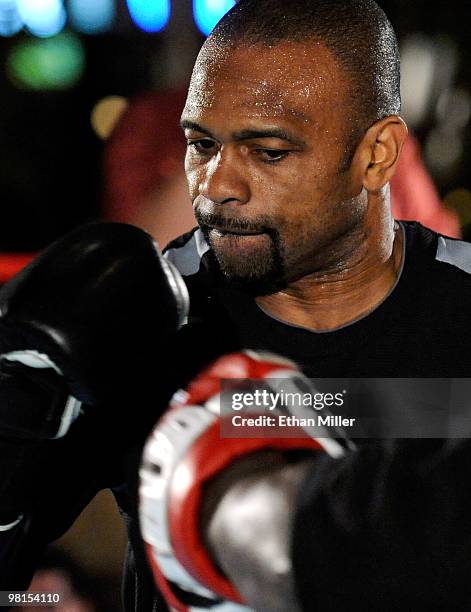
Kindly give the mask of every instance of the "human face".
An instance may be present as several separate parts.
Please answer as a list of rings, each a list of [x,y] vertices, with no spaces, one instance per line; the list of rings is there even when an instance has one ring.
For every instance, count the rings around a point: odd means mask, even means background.
[[[203,48],[196,63],[182,120],[188,144],[185,166],[196,218],[225,276],[232,281],[258,294],[273,292],[307,275],[341,265],[349,246],[349,236],[357,231],[365,211],[364,201],[359,196],[361,186],[355,185],[350,169],[344,168],[349,136],[348,103],[348,84],[344,73],[328,50],[319,43],[280,43],[271,47],[242,45],[232,48],[210,40]]]

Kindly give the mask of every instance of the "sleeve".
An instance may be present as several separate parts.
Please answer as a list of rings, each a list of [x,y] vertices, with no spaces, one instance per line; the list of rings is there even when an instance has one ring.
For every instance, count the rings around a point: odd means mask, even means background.
[[[469,491],[471,471],[471,446],[469,440],[419,440],[415,439],[368,443],[340,461],[320,456],[309,472],[298,497],[293,532],[293,563],[298,594],[303,610],[347,610],[359,606],[366,610],[468,610],[471,602],[471,497]]]
[[[80,513],[94,496],[95,492],[90,488],[86,493],[82,492],[82,496],[76,499],[71,499],[68,495],[69,491],[64,491],[61,499],[50,499],[50,503],[32,513],[25,513],[15,525],[9,529],[0,530],[0,590],[27,590],[36,567],[45,547],[50,543],[65,533]]]
[[[122,598],[124,610],[134,611],[139,610],[149,610],[161,612],[168,612],[168,607],[162,595],[157,589],[147,560],[143,541],[141,535],[138,516],[138,502],[139,468],[141,460],[143,440],[139,445],[133,446],[126,455],[125,464],[125,484],[112,489],[119,509],[125,523],[128,536],[128,543],[124,565],[122,589]]]
[[[10,528],[0,529],[0,590],[23,590],[27,589],[44,548],[66,532],[82,511],[100,490],[117,484],[121,476],[121,464],[115,449],[110,444],[103,427],[89,422],[87,415],[83,415],[74,424],[68,434],[63,438],[45,443],[44,451],[35,455],[35,464],[34,477],[25,476],[20,470],[12,477],[21,478],[25,485],[31,488],[30,500],[20,520]],[[0,463],[8,446],[0,438]],[[29,470],[32,465],[27,464]]]
[[[28,518],[23,516],[17,524],[10,528],[0,530],[0,590],[25,590],[28,586],[31,580],[41,549],[29,536],[31,531],[31,522]],[[29,538],[30,542],[26,544]]]

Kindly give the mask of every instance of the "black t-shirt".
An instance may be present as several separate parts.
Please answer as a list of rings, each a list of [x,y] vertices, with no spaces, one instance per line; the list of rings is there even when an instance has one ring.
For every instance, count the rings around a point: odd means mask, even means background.
[[[471,607],[471,497],[468,486],[471,467],[471,447],[468,440],[405,439],[401,440],[357,440],[357,450],[340,460],[320,456],[301,489],[295,513],[293,541],[293,559],[299,598],[305,610],[338,611],[353,609],[384,610],[465,610]],[[279,321],[261,310],[251,298],[219,283],[212,265],[212,258],[198,230],[171,244],[166,254],[185,275],[194,299],[193,318],[207,321],[199,345],[206,346],[204,339],[228,343],[227,348],[248,348],[272,351],[293,359],[309,377],[449,378],[470,377],[471,244],[440,236],[416,223],[401,223],[405,239],[402,271],[393,290],[376,308],[358,320],[333,331],[315,332]]]
[[[198,229],[170,244],[165,254],[183,273],[190,289],[193,319],[206,321],[205,333],[212,343],[227,342],[228,349],[234,346],[272,351],[292,358],[309,377],[456,377],[469,375],[468,352],[471,342],[471,327],[468,323],[471,303],[471,244],[439,236],[416,223],[401,223],[405,236],[403,266],[396,285],[380,305],[356,321],[333,331],[316,332],[280,321],[262,311],[251,298],[217,282],[217,275],[212,268],[212,260]],[[209,343],[201,341],[200,346],[203,351]]]

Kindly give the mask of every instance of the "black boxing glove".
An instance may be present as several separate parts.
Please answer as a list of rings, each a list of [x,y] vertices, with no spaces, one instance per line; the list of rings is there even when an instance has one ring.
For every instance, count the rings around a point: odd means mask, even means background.
[[[36,358],[38,354],[46,355],[65,378],[72,393],[80,401],[93,404],[119,395],[127,381],[126,373],[133,369],[132,363],[142,361],[147,349],[161,346],[173,336],[187,316],[188,294],[182,279],[173,266],[161,256],[153,239],[142,230],[126,224],[103,223],[81,227],[55,243],[21,272],[0,293],[0,354],[30,366],[29,357]]]
[[[24,470],[28,461],[35,457],[38,443],[65,435],[84,404],[113,405],[123,398],[131,397],[139,387],[145,394],[145,381],[156,367],[155,354],[172,342],[176,332],[186,318],[188,307],[188,294],[182,279],[170,263],[163,259],[151,237],[137,228],[125,224],[101,223],[79,228],[52,245],[0,291],[0,465],[0,496],[12,508],[18,506],[13,500],[21,485],[21,478],[15,483],[15,474]],[[134,412],[131,418],[121,414],[120,427],[138,418]]]

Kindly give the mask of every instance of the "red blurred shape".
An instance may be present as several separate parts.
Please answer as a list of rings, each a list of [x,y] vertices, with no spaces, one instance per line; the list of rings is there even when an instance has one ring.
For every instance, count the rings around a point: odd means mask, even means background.
[[[31,253],[0,253],[0,284],[3,284],[7,282],[22,269],[33,259],[35,255]]]

